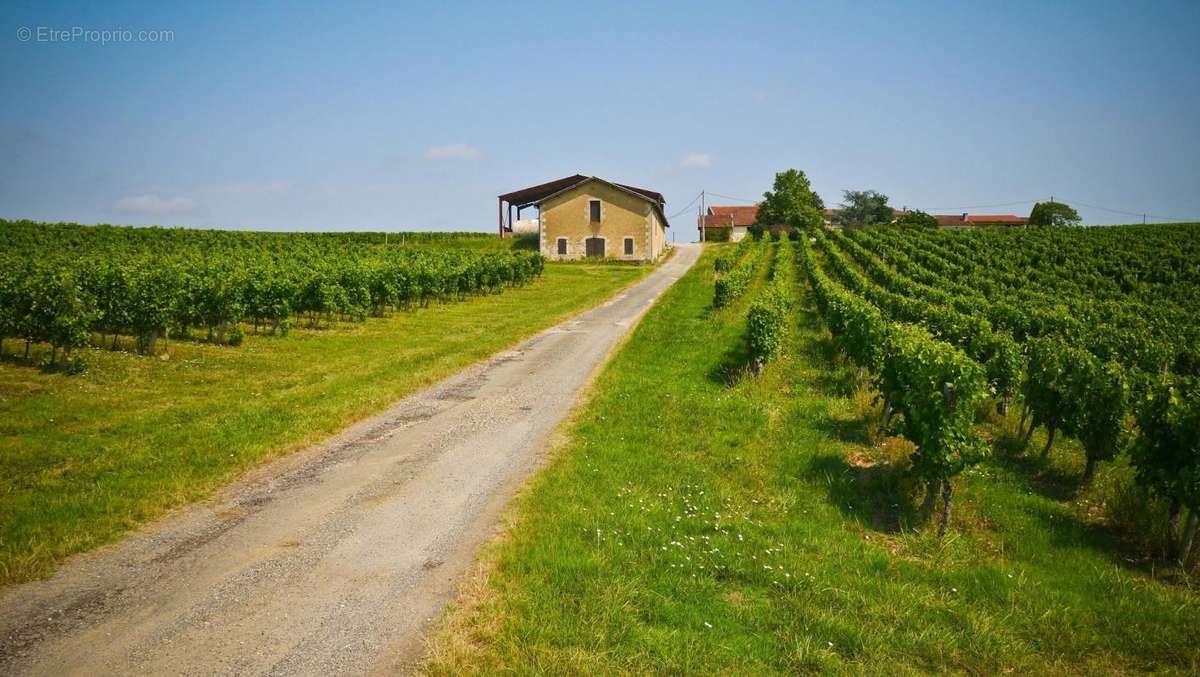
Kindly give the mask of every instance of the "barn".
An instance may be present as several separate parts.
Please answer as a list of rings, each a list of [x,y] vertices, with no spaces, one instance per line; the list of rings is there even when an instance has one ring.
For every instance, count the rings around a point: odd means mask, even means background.
[[[576,260],[588,257],[609,258],[628,261],[647,262],[657,260],[664,251],[668,224],[664,211],[665,201],[660,193],[595,177],[577,174],[568,177],[499,195],[499,233],[502,237],[536,232],[541,253],[552,260]],[[521,211],[536,208],[536,218],[521,219]]]

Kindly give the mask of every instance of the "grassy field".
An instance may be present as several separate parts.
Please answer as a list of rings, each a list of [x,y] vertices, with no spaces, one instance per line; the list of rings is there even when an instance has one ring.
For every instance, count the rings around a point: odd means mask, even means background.
[[[958,479],[958,509],[949,535],[943,540],[912,520],[912,492],[888,465],[902,460],[906,448],[894,437],[871,444],[869,404],[821,326],[805,289],[785,358],[771,364],[759,379],[744,376],[742,338],[747,296],[733,307],[713,313],[712,246],[693,270],[660,300],[598,379],[589,404],[578,412],[556,457],[517,501],[508,530],[489,550],[458,606],[448,613],[435,636],[426,670],[434,674],[560,673],[768,673],[919,674],[923,673],[1108,674],[1148,671],[1195,673],[1200,669],[1200,598],[1183,583],[1162,581],[1107,529],[1080,517],[1079,498],[1057,490],[1021,462],[997,456]],[[1055,456],[1074,453],[1065,443]]]
[[[10,583],[48,574],[63,557],[110,541],[172,508],[205,496],[249,467],[320,439],[422,387],[596,303],[646,273],[648,267],[551,264],[541,279],[529,286],[469,300],[318,331],[295,328],[287,337],[249,336],[241,347],[231,348],[199,343],[171,342],[168,360],[97,350],[88,355],[89,371],[77,377],[43,372],[16,361],[0,362],[0,583]]]

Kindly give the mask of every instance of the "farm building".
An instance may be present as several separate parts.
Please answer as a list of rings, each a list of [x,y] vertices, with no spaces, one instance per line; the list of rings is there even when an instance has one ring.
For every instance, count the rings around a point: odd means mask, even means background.
[[[499,234],[503,237],[524,234],[538,234],[540,252],[551,260],[574,260],[586,257],[604,257],[630,261],[654,261],[661,255],[665,247],[667,222],[662,195],[657,192],[609,181],[597,177],[576,175],[499,195]],[[537,218],[521,220],[521,210],[536,207]]]
[[[950,227],[997,226],[1024,226],[1028,224],[1028,218],[1014,215],[974,215],[966,213],[950,215],[935,215],[939,226]]]
[[[757,216],[758,205],[742,206],[713,206],[708,207],[699,224],[700,236],[700,241],[739,241],[745,237],[749,227],[755,224]]]

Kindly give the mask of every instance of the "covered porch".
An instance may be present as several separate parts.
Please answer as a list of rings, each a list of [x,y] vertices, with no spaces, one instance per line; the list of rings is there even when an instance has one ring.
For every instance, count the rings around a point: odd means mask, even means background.
[[[529,235],[538,234],[540,227],[540,210],[537,205],[545,198],[572,187],[587,179],[586,176],[578,174],[553,181],[499,195],[498,200],[498,233],[502,238],[517,235]],[[537,210],[534,218],[521,219],[522,210],[531,209]]]

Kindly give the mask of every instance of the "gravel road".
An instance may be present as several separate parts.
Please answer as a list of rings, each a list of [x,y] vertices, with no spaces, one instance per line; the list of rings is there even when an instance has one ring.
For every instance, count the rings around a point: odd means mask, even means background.
[[[419,663],[426,628],[450,599],[481,545],[495,534],[500,510],[542,461],[549,439],[606,357],[655,300],[697,260],[699,245],[684,245],[659,269],[605,303],[404,400],[379,415],[358,423],[331,440],[263,467],[208,502],[176,512],[119,543],[70,560],[50,579],[14,586],[0,592],[0,674],[75,675],[122,674],[256,674],[319,675],[405,672]]]

